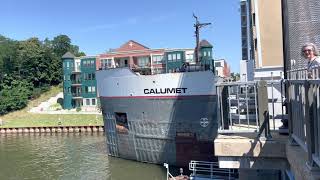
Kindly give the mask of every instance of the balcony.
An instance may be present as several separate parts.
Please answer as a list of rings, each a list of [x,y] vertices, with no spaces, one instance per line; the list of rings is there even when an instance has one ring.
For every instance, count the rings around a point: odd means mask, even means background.
[[[72,82],[71,86],[81,86],[82,83],[80,79],[78,80],[71,80],[71,84]]]
[[[80,93],[72,93],[72,99],[81,99],[82,98],[82,94]]]
[[[80,66],[76,67],[73,68],[71,73],[74,74],[80,74],[81,73]]]

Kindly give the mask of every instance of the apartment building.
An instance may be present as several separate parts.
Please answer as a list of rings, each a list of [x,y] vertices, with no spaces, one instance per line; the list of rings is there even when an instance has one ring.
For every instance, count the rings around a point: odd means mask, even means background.
[[[277,0],[241,0],[240,5],[241,13],[241,26],[242,48],[242,62],[247,64],[246,72],[240,72],[240,76],[245,75],[249,77],[243,79],[254,80],[250,75],[254,73],[254,79],[269,79],[271,78],[276,79],[283,76],[283,48],[282,25],[282,16],[281,1]]]

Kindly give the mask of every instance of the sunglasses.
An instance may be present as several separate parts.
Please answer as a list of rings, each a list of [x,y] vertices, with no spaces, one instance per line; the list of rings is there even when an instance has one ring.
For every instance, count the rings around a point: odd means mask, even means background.
[[[306,49],[304,50],[302,51],[304,52],[312,52],[312,49]]]

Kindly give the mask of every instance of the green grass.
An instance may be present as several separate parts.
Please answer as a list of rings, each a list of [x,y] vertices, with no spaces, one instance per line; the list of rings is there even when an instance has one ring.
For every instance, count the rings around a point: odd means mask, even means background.
[[[83,114],[43,114],[29,113],[28,111],[33,107],[37,106],[42,102],[57,94],[63,90],[59,86],[55,86],[48,91],[42,94],[39,98],[29,101],[28,106],[20,111],[16,111],[0,117],[4,121],[4,125],[0,127],[37,127],[58,126],[58,125],[65,126],[74,126],[97,125],[103,125],[103,120],[101,115]]]

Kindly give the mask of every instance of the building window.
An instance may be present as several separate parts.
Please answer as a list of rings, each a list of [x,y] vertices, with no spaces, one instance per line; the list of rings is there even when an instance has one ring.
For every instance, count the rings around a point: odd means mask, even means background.
[[[215,62],[215,67],[222,67],[221,64],[221,62]]]
[[[186,62],[193,62],[193,55],[194,57],[193,53],[189,53],[187,54],[186,55]]]
[[[91,86],[88,86],[88,92],[92,92],[92,90]]]
[[[168,61],[172,61],[172,55],[170,54],[168,54]]]
[[[153,63],[156,64],[162,64],[163,58],[163,56],[161,55],[157,55],[153,56]]]
[[[172,54],[172,60],[175,61],[176,61],[177,57],[177,54]]]
[[[92,99],[92,105],[96,105],[96,99]]]
[[[181,54],[178,53],[177,56],[177,60],[180,60],[181,58]]]
[[[138,66],[143,67],[147,67],[149,63],[149,57],[138,57]]]
[[[95,88],[97,87],[93,86],[92,87],[92,92],[96,92],[96,89]]]
[[[205,57],[206,55],[207,57],[207,52],[206,51],[203,52]]]
[[[212,52],[208,51],[208,56],[211,57],[211,53]]]
[[[90,99],[86,99],[86,105],[90,105]]]
[[[246,14],[246,4],[244,3],[242,4],[241,5],[241,14]]]

